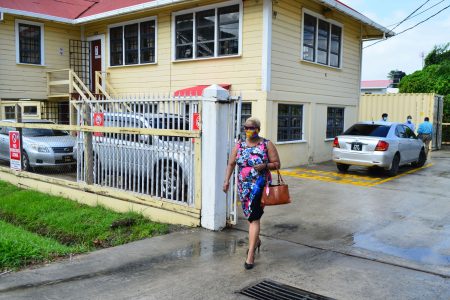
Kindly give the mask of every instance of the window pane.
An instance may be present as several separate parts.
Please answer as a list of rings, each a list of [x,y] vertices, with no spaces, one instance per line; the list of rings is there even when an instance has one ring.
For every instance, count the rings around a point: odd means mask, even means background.
[[[24,106],[23,111],[24,114],[29,115],[37,115],[37,106]]]
[[[340,65],[339,60],[339,56],[334,54],[331,54],[330,57],[330,65],[335,67],[339,67]]]
[[[238,54],[239,48],[239,5],[234,5],[232,6],[224,7],[218,9],[219,29],[219,55],[231,55]]]
[[[19,24],[19,63],[37,64],[41,64],[41,28],[40,26],[25,24]]]
[[[303,31],[303,59],[306,60],[311,61],[315,61],[315,53],[314,53],[316,37],[316,33],[317,19],[307,14],[304,14]]]
[[[189,14],[176,16],[175,22],[176,29],[175,27],[176,33],[176,59],[185,59],[193,57],[193,46],[192,48],[193,40],[193,13]]]
[[[332,25],[331,38],[330,53],[330,65],[336,67],[340,67],[340,60],[341,42],[341,38],[342,30],[339,26]]]
[[[196,13],[196,25],[197,47],[197,52],[196,57],[203,57],[214,56],[214,40],[215,18],[215,9],[209,10]]]
[[[123,63],[123,27],[116,27],[110,29],[110,65],[113,66],[118,65],[122,65]]]
[[[5,118],[8,119],[15,119],[15,106],[6,106],[4,107],[5,113]]]
[[[278,104],[278,141],[302,140],[302,126],[303,118],[302,120],[303,105],[294,105]]]
[[[344,126],[344,108],[328,107],[327,110],[327,121],[326,138],[333,138],[338,135],[342,134]]]
[[[241,137],[245,137],[244,127],[243,129],[243,127],[246,120],[251,117],[252,112],[252,108],[251,103],[242,103],[241,110]]]
[[[152,21],[144,22],[140,24],[140,63],[148,63],[155,62],[155,22],[153,19]]]
[[[327,64],[327,59],[328,53],[325,51],[318,50],[317,53],[317,62],[323,64]]]
[[[125,64],[129,65],[130,64],[137,64],[138,62],[138,24],[134,24],[130,25],[126,25],[124,28],[125,51]]]

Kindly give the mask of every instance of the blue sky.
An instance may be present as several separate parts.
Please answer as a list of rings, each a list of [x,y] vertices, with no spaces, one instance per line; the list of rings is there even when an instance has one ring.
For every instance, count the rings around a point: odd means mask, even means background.
[[[450,42],[450,7],[428,21],[409,31],[367,48],[363,50],[363,59],[362,80],[370,80],[385,79],[390,70],[395,69],[401,70],[409,74],[422,68],[422,60],[421,53],[426,54],[432,50],[434,45]],[[400,22],[422,4],[427,0],[340,0],[384,27],[392,28],[392,24]],[[405,22],[393,30],[397,33],[427,18],[450,4],[450,0],[429,0],[417,13],[421,12],[442,1],[443,2],[427,11]],[[374,42],[366,42],[364,47],[370,44]]]

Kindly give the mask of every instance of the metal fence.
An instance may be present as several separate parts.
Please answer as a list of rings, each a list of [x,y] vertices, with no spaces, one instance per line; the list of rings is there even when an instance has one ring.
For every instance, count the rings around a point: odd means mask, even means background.
[[[197,120],[200,112],[200,100],[196,97],[179,97],[141,96],[107,100],[72,101],[77,111],[77,124],[84,126],[94,126],[98,131],[90,132],[82,131],[77,134],[77,180],[86,183],[164,199],[193,206],[195,197],[195,180],[201,180],[195,176],[195,167],[200,168],[199,152],[194,149],[200,149],[200,133],[195,131],[196,125],[193,120]]]

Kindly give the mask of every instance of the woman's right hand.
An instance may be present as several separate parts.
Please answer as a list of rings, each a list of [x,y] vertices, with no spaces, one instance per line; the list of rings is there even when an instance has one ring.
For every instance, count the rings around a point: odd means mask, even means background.
[[[223,192],[227,193],[229,188],[229,182],[224,182],[223,187]]]

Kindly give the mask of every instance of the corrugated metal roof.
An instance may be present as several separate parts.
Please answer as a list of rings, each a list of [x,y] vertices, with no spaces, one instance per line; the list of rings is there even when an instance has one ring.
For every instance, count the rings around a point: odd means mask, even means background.
[[[187,0],[25,0],[0,0],[0,9],[11,14],[27,16],[73,24],[77,24],[95,21],[117,15],[138,12],[142,10],[158,7],[179,2],[187,2]],[[347,5],[337,0],[313,0],[335,9],[375,29],[380,31],[388,36],[392,36],[394,33],[386,28],[376,23]]]

